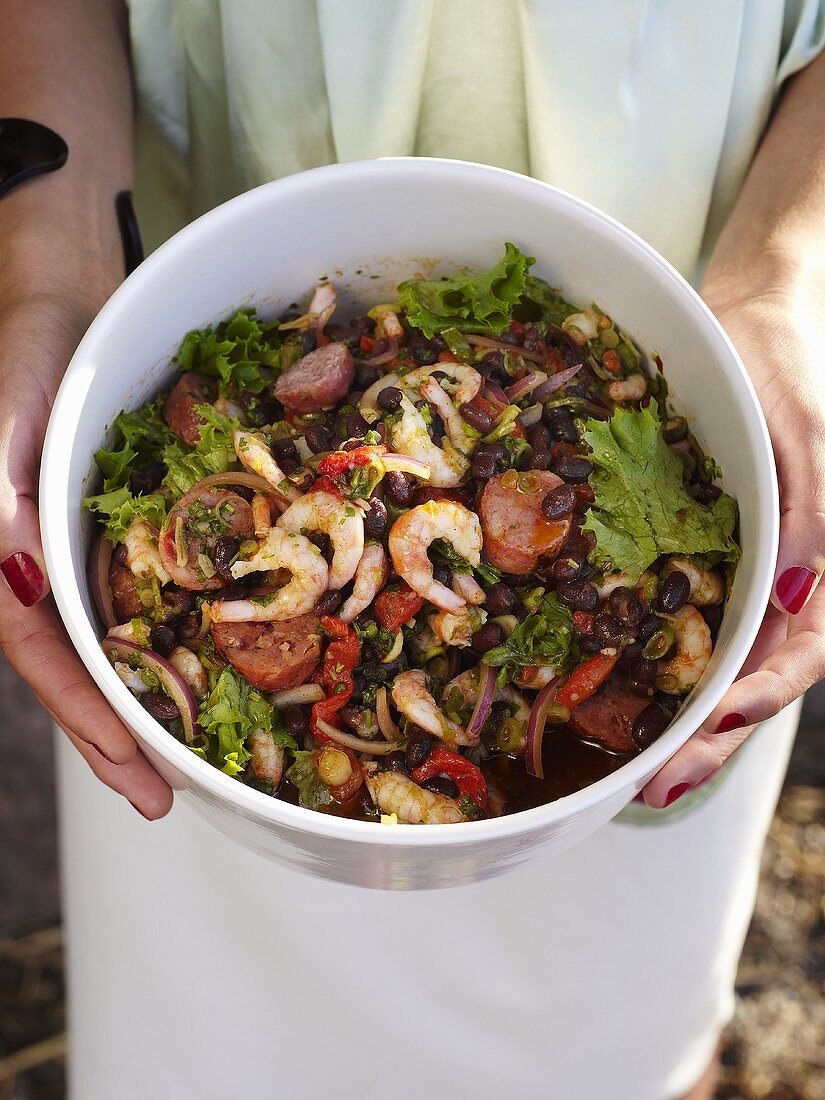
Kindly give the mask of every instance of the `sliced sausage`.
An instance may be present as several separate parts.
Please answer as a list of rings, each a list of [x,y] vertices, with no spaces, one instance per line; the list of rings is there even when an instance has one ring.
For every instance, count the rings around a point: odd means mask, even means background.
[[[514,471],[508,471],[487,482],[479,502],[478,511],[483,533],[483,553],[492,564],[507,573],[523,575],[534,570],[542,558],[555,556],[559,551],[570,529],[569,516],[555,521],[548,521],[542,513],[541,506],[544,496],[561,483],[561,479],[549,471],[528,471],[518,474],[512,486]]]
[[[634,721],[649,704],[650,700],[633,694],[619,684],[609,680],[593,696],[574,707],[569,726],[583,739],[597,744],[611,752],[622,754],[637,752],[639,747],[632,738],[631,733]]]
[[[241,675],[245,677],[253,687],[265,691],[276,691],[301,685],[309,680],[321,658],[320,616],[311,612],[297,618],[282,622],[248,623],[212,623],[212,634],[216,647]]]
[[[352,385],[354,377],[354,362],[350,351],[344,344],[333,342],[319,348],[300,359],[290,367],[278,378],[273,391],[275,397],[285,406],[296,412],[312,412],[333,406],[345,397]]]
[[[195,410],[195,406],[213,401],[216,393],[215,383],[205,376],[194,372],[185,372],[167,397],[163,412],[164,418],[170,429],[190,446],[196,446],[200,437],[200,427],[206,422]]]
[[[241,539],[254,536],[254,526],[251,507],[241,496],[227,489],[203,489],[185,494],[171,510],[158,542],[162,563],[174,582],[184,588],[203,591],[221,588],[228,582],[217,573],[209,576],[198,556],[204,555],[214,564],[213,557],[217,543],[221,538],[234,536]],[[187,554],[185,564],[179,564],[176,537],[178,520],[182,520],[182,535]]]
[[[118,623],[125,623],[143,614],[143,606],[137,588],[134,575],[128,567],[118,564],[113,557],[109,566],[108,579],[111,591],[114,611]]]

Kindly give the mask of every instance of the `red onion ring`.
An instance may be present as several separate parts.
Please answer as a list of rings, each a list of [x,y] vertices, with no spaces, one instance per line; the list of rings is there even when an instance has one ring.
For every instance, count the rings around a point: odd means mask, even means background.
[[[502,408],[506,408],[510,403],[504,390],[496,383],[488,379],[485,383],[483,393],[485,398],[502,406]]]
[[[198,705],[189,686],[177,670],[167,661],[152,651],[141,647],[135,643],[118,638],[105,637],[100,645],[112,664],[121,660],[128,664],[135,662],[141,667],[155,674],[179,709],[186,741],[190,744],[195,740],[198,715]]]
[[[466,730],[468,738],[475,738],[480,735],[481,730],[489,715],[494,698],[497,678],[495,669],[489,665],[479,665],[478,669],[480,677],[479,689],[474,709]]]
[[[112,543],[101,534],[94,543],[90,554],[88,574],[91,594],[100,620],[107,631],[117,625],[117,618],[115,614],[111,589],[109,582],[109,569],[114,548]]]
[[[540,371],[533,371],[526,375],[521,379],[505,389],[504,392],[511,403],[517,402],[527,395],[542,383],[547,380],[547,376],[546,372]]]
[[[381,460],[386,470],[408,473],[422,480],[430,480],[430,466],[419,460],[406,456],[393,453],[386,453]]]
[[[393,360],[396,356],[398,352],[398,339],[395,337],[388,337],[388,346],[385,351],[364,360],[363,361],[364,365],[375,367],[376,366],[381,366]]]
[[[533,394],[535,401],[542,402],[551,394],[559,389],[579,372],[584,364],[580,363],[572,367],[563,370],[552,376],[538,386]]]
[[[541,421],[543,410],[542,405],[537,403],[524,410],[517,418],[523,427],[531,427],[537,424]]]
[[[540,779],[544,779],[542,756],[542,744],[545,728],[548,709],[554,700],[554,696],[558,681],[557,676],[547,684],[537,695],[532,708],[528,725],[525,747],[525,767],[528,773]]]
[[[479,335],[467,334],[466,339],[470,345],[500,350],[541,365],[547,365],[547,356],[539,353],[527,350],[519,346]]]
[[[315,721],[319,730],[336,742],[354,751],[366,753],[373,755],[382,755],[391,753],[398,750],[401,746],[401,742],[370,741],[345,733],[321,719],[316,717]]]
[[[263,478],[256,474],[246,471],[219,473],[208,475],[196,483],[189,492],[194,493],[201,489],[212,487],[223,487],[240,486],[258,491],[274,498],[277,504],[287,507],[291,503],[286,496],[277,490]]]

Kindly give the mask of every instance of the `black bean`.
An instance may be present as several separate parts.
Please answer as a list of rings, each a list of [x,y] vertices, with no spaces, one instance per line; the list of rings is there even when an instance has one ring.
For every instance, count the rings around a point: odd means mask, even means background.
[[[376,322],[367,315],[359,315],[351,320],[350,327],[358,331],[363,334],[371,334],[374,330],[376,326]]]
[[[502,444],[496,443],[481,444],[474,453],[471,468],[472,476],[478,480],[487,481],[496,475],[500,462],[506,461],[507,453],[506,449]]]
[[[520,622],[524,622],[528,618],[530,613],[522,602],[516,602],[508,613],[512,615]]]
[[[699,609],[702,615],[711,632],[711,634],[715,636],[722,622],[722,610],[720,605],[711,605]]]
[[[586,482],[593,469],[592,462],[585,458],[577,456],[559,458],[553,465],[553,472],[567,482],[574,484]]]
[[[329,552],[331,545],[330,536],[323,532],[317,531],[308,535],[309,540],[321,551],[322,555],[326,556]]]
[[[386,532],[388,525],[388,515],[386,507],[382,500],[376,498],[370,499],[370,505],[369,509],[364,516],[364,529],[365,533],[368,537],[380,540]]]
[[[641,657],[644,647],[644,643],[640,641],[635,641],[624,647],[621,657],[621,661],[625,667],[629,668],[634,660]]]
[[[377,406],[384,410],[390,411],[398,408],[401,402],[403,395],[402,391],[398,387],[392,386],[388,386],[380,391],[377,397],[376,402]]]
[[[293,440],[289,439],[278,439],[273,441],[271,448],[273,454],[277,461],[288,460],[297,462],[299,457],[296,446]]]
[[[415,486],[406,474],[396,471],[391,471],[385,474],[383,481],[386,494],[393,503],[401,507],[405,507],[411,504],[415,491]]]
[[[308,447],[315,454],[326,452],[332,449],[331,444],[331,437],[329,431],[320,425],[315,424],[308,427],[305,433],[305,440]]]
[[[638,681],[630,678],[626,683],[627,690],[638,697],[645,698],[653,698],[654,690],[651,684]]]
[[[308,716],[304,708],[297,705],[293,705],[286,708],[283,715],[284,723],[287,730],[292,736],[298,738],[307,732],[309,727]]]
[[[571,485],[565,483],[557,486],[546,494],[542,501],[541,509],[544,516],[549,520],[557,520],[569,515],[574,510],[577,500],[575,491]]]
[[[579,436],[569,409],[559,406],[544,407],[543,419],[549,430],[551,439],[556,442],[566,442],[576,445],[579,441]]]
[[[445,776],[435,776],[422,782],[420,786],[424,789],[436,794],[442,795],[454,799],[458,797],[459,791],[454,781]]]
[[[362,392],[366,390],[379,380],[380,374],[379,369],[360,362],[355,369],[355,383]]]
[[[552,457],[550,451],[545,449],[536,447],[532,452],[527,463],[527,468],[534,470],[548,470],[552,461]]]
[[[404,774],[409,774],[404,752],[400,751],[396,751],[385,757],[385,763],[388,771]]]
[[[579,569],[578,578],[580,580],[590,579],[595,574],[595,568],[586,558],[581,564]]]
[[[644,610],[641,601],[634,590],[623,585],[614,589],[609,595],[608,604],[611,614],[622,623],[628,626],[635,626],[640,622],[644,614]]]
[[[624,627],[618,620],[608,613],[599,613],[594,620],[593,635],[603,646],[619,646],[624,635]]]
[[[295,474],[299,468],[299,463],[293,459],[283,458],[279,464],[283,473],[288,476]]]
[[[179,708],[170,697],[161,692],[148,692],[140,695],[140,701],[146,710],[158,721],[172,721],[180,716]]]
[[[504,351],[497,349],[486,352],[477,366],[482,373],[489,374],[493,372],[502,372],[504,369]]]
[[[356,437],[363,437],[369,429],[370,425],[360,413],[356,411],[349,414],[346,418],[346,435],[351,438]]]
[[[150,640],[151,648],[163,658],[167,658],[175,648],[177,644],[177,640],[174,629],[165,624],[160,623],[152,626],[150,633]]]
[[[647,641],[662,628],[662,621],[660,617],[652,613],[646,615],[640,622],[637,632],[638,641],[645,642]]]
[[[231,564],[238,553],[240,546],[240,541],[237,537],[229,535],[221,535],[216,542],[212,554],[212,558],[216,571],[221,578],[228,581],[232,581]]]
[[[356,349],[359,345],[361,333],[353,328],[331,323],[325,325],[324,335],[328,337],[333,341],[344,344],[352,350]]]
[[[330,590],[319,597],[315,604],[315,609],[318,614],[325,615],[332,615],[341,602],[341,594],[337,591]]]
[[[539,423],[530,428],[527,434],[527,442],[534,448],[545,449],[549,449],[550,443],[550,433],[546,426]]]
[[[410,771],[422,765],[426,760],[430,753],[432,745],[432,737],[422,731],[423,736],[417,736],[409,741],[406,750],[405,757],[407,766]]]
[[[113,557],[116,564],[125,567],[128,565],[128,550],[125,544],[120,544],[114,552]]]
[[[354,437],[356,438],[351,438],[343,442],[341,449],[346,452],[355,450],[364,445],[364,437]]]
[[[552,569],[552,575],[556,580],[566,582],[578,578],[582,562],[572,557],[558,558],[554,563]]]
[[[438,360],[438,353],[434,347],[428,342],[421,340],[416,340],[410,345],[409,350],[410,356],[415,363],[419,365],[430,365],[435,364]]]
[[[234,583],[209,594],[212,601],[230,601],[248,598],[248,592],[242,583]]]
[[[583,652],[590,654],[594,654],[601,651],[602,647],[602,643],[591,635],[584,635],[578,639],[578,643]]]
[[[596,588],[585,580],[573,580],[559,583],[556,590],[559,599],[568,606],[576,610],[587,611],[595,611],[599,602],[599,597]]]
[[[437,562],[433,567],[433,575],[434,579],[449,588],[451,586],[453,577],[452,571],[448,565],[444,562]]]
[[[307,330],[299,334],[299,343],[303,356],[316,349],[315,348],[317,343],[315,331]]]
[[[661,585],[654,604],[657,610],[669,615],[674,614],[686,604],[690,594],[690,582],[688,577],[678,569],[667,574]]]
[[[152,462],[140,470],[132,471],[129,481],[131,492],[137,495],[151,493],[159,486],[167,472],[167,466],[161,462]]]
[[[485,653],[501,644],[504,639],[504,632],[499,624],[492,622],[487,622],[472,634],[471,639],[471,643],[474,650],[479,653]]]
[[[641,712],[633,723],[631,733],[632,739],[640,748],[644,748],[651,744],[664,732],[671,720],[671,716],[656,703],[652,703]]]
[[[508,331],[500,337],[501,342],[514,346],[519,346],[521,342],[521,338],[516,332]]]
[[[651,683],[655,681],[659,666],[657,661],[646,659],[640,655],[628,665],[628,673],[630,678],[640,683]]]
[[[459,407],[459,411],[465,422],[478,431],[484,436],[491,431],[494,425],[495,421],[494,417],[484,409],[477,406],[469,402],[464,402]]]
[[[722,490],[718,487],[711,484],[699,486],[695,494],[695,500],[699,503],[705,505],[709,505],[718,500],[721,495]]]
[[[429,417],[434,429],[437,429],[441,424],[437,406],[428,400],[422,399],[415,402],[415,407],[424,414],[429,413]]]
[[[688,428],[687,421],[682,416],[675,416],[666,420],[662,426],[662,435],[665,441],[670,444],[686,439]]]
[[[503,582],[498,582],[487,592],[485,600],[485,608],[491,616],[501,615],[509,613],[517,602],[517,597],[511,588]]]

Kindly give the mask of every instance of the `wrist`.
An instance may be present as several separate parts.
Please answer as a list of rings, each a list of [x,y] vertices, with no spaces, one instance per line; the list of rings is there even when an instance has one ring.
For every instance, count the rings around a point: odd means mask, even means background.
[[[757,235],[743,248],[737,247],[723,235],[711,257],[700,288],[701,295],[716,314],[750,303],[761,302],[775,307],[793,310],[797,305],[825,293],[825,261],[821,250],[812,246],[817,243],[811,234],[801,239],[791,237],[772,241],[759,248]]]

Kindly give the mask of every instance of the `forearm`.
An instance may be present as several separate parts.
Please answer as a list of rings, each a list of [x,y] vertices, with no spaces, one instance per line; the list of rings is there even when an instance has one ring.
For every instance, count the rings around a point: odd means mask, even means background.
[[[705,280],[705,288],[715,297],[723,298],[748,285],[753,292],[766,291],[793,294],[799,286],[806,292],[825,286],[825,53],[790,80],[756,156],[732,214],[716,246]]]
[[[38,295],[79,296],[91,310],[102,303],[122,276],[122,252],[114,208],[116,192],[132,187],[132,94],[124,7],[118,0],[4,0],[0,8],[0,117],[28,117],[50,126],[66,140],[70,154],[65,168],[17,187],[0,202],[0,306]]]

